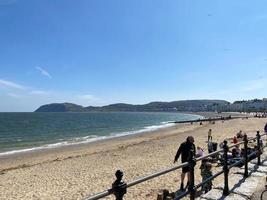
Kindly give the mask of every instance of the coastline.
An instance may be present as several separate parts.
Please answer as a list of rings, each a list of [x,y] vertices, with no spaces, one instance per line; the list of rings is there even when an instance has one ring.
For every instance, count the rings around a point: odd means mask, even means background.
[[[78,152],[82,151],[85,149],[93,149],[97,152],[99,146],[106,146],[108,143],[109,147],[110,147],[114,146],[110,144],[112,144],[116,145],[122,142],[126,142],[129,141],[134,140],[138,138],[155,137],[160,135],[164,132],[167,136],[169,134],[173,134],[177,129],[181,129],[181,131],[183,127],[187,127],[190,125],[188,124],[184,125],[180,124],[174,124],[173,122],[172,126],[165,127],[156,129],[157,130],[145,131],[139,132],[139,133],[123,135],[113,137],[109,137],[104,139],[97,140],[90,142],[73,144],[51,148],[37,149],[37,150],[21,152],[12,154],[1,155],[0,158],[0,162],[9,160],[18,159],[30,158],[36,157],[36,158],[44,156],[58,154],[60,157],[61,153],[67,153]],[[0,165],[0,172],[1,174],[1,170],[3,165]],[[198,125],[195,126],[198,127]]]
[[[91,135],[74,138],[74,140],[64,140],[60,142],[50,143],[39,146],[34,146],[26,148],[16,149],[12,149],[8,151],[6,151],[0,152],[0,158],[5,157],[16,154],[21,154],[44,151],[61,148],[74,146],[86,144],[92,144],[92,143],[111,139],[115,139],[120,137],[124,137],[130,135],[147,134],[145,133],[153,132],[158,130],[167,128],[175,125],[175,121],[168,121],[164,122],[161,122],[161,124],[156,124],[143,127],[144,128],[129,131],[115,132],[111,132],[107,135],[100,136],[96,135]],[[200,119],[204,118],[203,116],[195,114],[196,113],[180,113],[178,114],[189,115],[192,117],[198,118]]]
[[[18,155],[24,154],[45,151],[50,151],[54,149],[63,148],[87,144],[92,144],[92,143],[111,139],[115,138],[114,139],[131,135],[135,135],[144,134],[155,131],[168,128],[168,127],[175,126],[175,124],[180,123],[197,122],[200,120],[208,121],[210,119],[209,118],[228,117],[229,113],[224,113],[204,112],[200,112],[198,113],[180,113],[186,115],[186,114],[198,117],[199,118],[195,120],[181,121],[165,122],[164,124],[163,121],[161,125],[153,125],[145,127],[142,129],[132,131],[128,131],[119,133],[110,133],[110,135],[102,136],[87,136],[79,138],[76,138],[81,141],[65,141],[54,143],[47,144],[40,146],[26,148],[10,150],[8,151],[0,152],[0,158],[3,157],[7,157],[16,154],[20,154]],[[230,113],[232,114],[237,117],[243,116],[247,115],[236,113]]]
[[[40,156],[42,157],[43,155],[47,156],[47,154],[54,154],[65,152],[72,152],[78,150],[78,151],[84,148],[94,148],[99,145],[107,143],[112,143],[120,141],[125,141],[130,139],[134,139],[136,137],[146,137],[155,136],[164,132],[168,133],[176,130],[184,126],[189,125],[189,123],[176,123],[174,122],[169,124],[164,124],[167,126],[158,127],[152,130],[147,130],[141,129],[143,130],[136,131],[132,134],[121,134],[103,138],[98,139],[86,142],[75,143],[64,145],[58,145],[51,144],[51,147],[45,148],[41,147],[33,148],[33,150],[23,149],[13,153],[7,152],[0,153],[0,161],[5,161],[10,160],[17,159],[21,160],[21,158],[30,158],[34,157],[38,158]],[[213,117],[218,117],[218,114],[213,112],[201,112],[197,113],[182,113],[187,114],[199,116],[200,118],[207,119]],[[247,116],[246,114],[230,113],[237,117],[243,116]],[[219,117],[220,116],[225,117],[229,116],[229,113],[220,113]],[[198,126],[198,122],[193,122],[197,124],[196,129]],[[190,121],[195,121],[194,119]],[[1,166],[0,169],[1,171]]]

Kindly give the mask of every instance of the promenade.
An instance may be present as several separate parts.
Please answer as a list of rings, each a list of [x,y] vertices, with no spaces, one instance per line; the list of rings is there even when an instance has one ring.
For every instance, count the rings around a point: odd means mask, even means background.
[[[261,156],[261,164],[259,167],[257,164],[257,159],[252,160],[248,165],[249,177],[245,179],[243,176],[244,171],[244,167],[238,168],[232,173],[229,174],[229,190],[230,194],[224,198],[223,191],[224,183],[217,185],[210,191],[206,194],[202,195],[196,199],[203,200],[224,200],[222,199],[229,200],[245,200],[249,199],[256,200],[260,199],[260,193],[264,190],[266,182],[267,170],[267,147],[265,147],[262,155]],[[267,200],[267,193],[264,198]]]

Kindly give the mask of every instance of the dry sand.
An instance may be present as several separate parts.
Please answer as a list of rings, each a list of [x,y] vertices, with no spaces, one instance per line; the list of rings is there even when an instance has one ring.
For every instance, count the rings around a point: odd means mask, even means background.
[[[195,145],[203,147],[207,153],[207,133],[209,128],[212,128],[213,141],[220,142],[227,138],[234,136],[240,129],[254,137],[258,130],[262,132],[267,119],[251,118],[249,119],[236,119],[223,122],[219,121],[214,124],[210,124],[206,122],[201,126],[198,124],[180,124],[173,127],[156,131],[149,133],[123,137],[89,144],[61,148],[32,153],[12,155],[0,158],[0,199],[6,200],[11,199],[23,199],[27,200],[34,199],[45,199],[49,200],[58,199],[80,199],[91,194],[99,192],[110,187],[115,178],[114,174],[117,169],[121,169],[124,173],[124,179],[126,182],[152,173],[169,167],[174,166],[173,160],[180,143],[184,141],[187,136],[191,135],[195,137]],[[129,188],[125,198],[127,200],[139,200],[156,199],[157,194],[160,190],[165,189],[172,191],[176,191],[180,184],[180,170],[168,174]],[[213,183],[215,184],[224,180],[222,175]],[[200,180],[199,170],[196,171],[197,180]],[[108,197],[104,199],[115,199],[112,197]]]

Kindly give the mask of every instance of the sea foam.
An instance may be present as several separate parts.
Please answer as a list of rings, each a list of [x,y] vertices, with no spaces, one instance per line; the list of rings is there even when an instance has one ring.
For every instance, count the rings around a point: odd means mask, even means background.
[[[142,129],[133,131],[127,131],[120,133],[110,133],[109,135],[105,136],[90,135],[82,137],[73,138],[69,140],[55,143],[51,144],[47,144],[42,146],[29,148],[14,150],[3,152],[0,153],[0,157],[14,154],[30,152],[35,151],[39,151],[47,149],[51,149],[66,146],[90,143],[97,141],[114,138],[130,135],[138,134],[148,132],[155,131],[159,129],[170,127],[176,125],[172,122],[163,122],[159,125],[157,125],[147,126]]]

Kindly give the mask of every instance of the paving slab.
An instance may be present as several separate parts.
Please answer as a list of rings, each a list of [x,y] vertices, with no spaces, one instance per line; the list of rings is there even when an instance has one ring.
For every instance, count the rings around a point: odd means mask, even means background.
[[[212,190],[205,194],[201,195],[199,199],[202,200],[206,199],[207,200],[215,200],[220,199],[223,195],[223,190],[219,189],[212,189]]]
[[[246,178],[242,184],[238,187],[232,190],[231,192],[238,194],[242,196],[247,196],[245,197],[250,198],[256,190],[259,184],[261,184],[262,179],[258,177],[251,176],[247,178]]]

